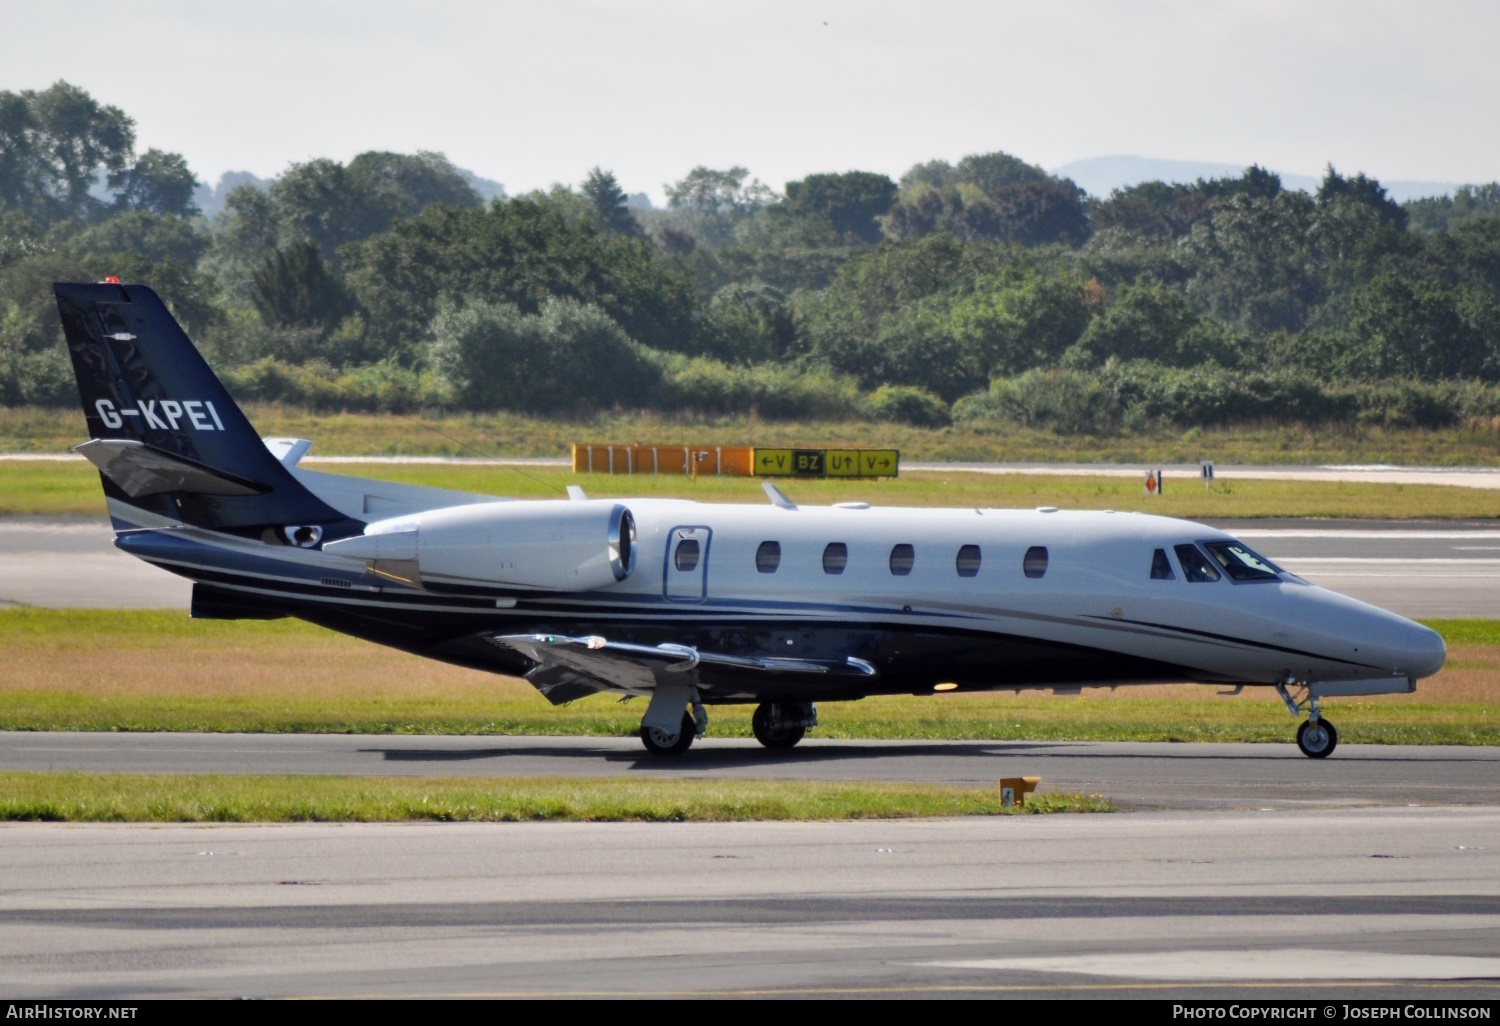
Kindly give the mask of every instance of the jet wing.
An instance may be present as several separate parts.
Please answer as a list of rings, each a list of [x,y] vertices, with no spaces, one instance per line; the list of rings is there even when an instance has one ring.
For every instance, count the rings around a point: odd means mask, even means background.
[[[873,676],[877,670],[869,663],[851,656],[842,662],[791,658],[730,655],[703,651],[690,646],[671,644],[654,646],[612,641],[599,636],[573,637],[557,635],[492,635],[492,642],[515,650],[538,665],[525,678],[556,705],[594,692],[613,691],[634,694],[650,693],[659,685],[699,686],[711,691],[713,669],[772,674],[823,674]],[[710,680],[703,680],[703,672],[708,671]]]

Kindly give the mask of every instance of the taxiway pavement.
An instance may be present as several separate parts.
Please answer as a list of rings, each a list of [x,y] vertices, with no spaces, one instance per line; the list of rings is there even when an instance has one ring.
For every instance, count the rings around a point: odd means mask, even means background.
[[[1500,749],[1491,747],[1343,745],[1327,760],[1307,760],[1293,744],[1262,744],[961,741],[852,741],[811,738],[788,752],[769,752],[750,740],[707,738],[675,760],[649,756],[635,738],[401,735],[0,732],[0,770],[210,774],[310,774],[413,777],[434,776],[689,777],[788,780],[884,780],[990,786],[1003,776],[1041,775],[1041,790],[1101,794],[1126,809],[1235,809],[1484,804],[1500,807]],[[1295,723],[1287,717],[1288,740]]]
[[[1304,997],[1321,1005],[1351,998],[1494,1000],[1500,992],[1500,811],[1472,808],[1067,815],[839,823],[576,824],[572,823],[235,826],[0,825],[0,989],[6,997],[351,996],[981,996]]]

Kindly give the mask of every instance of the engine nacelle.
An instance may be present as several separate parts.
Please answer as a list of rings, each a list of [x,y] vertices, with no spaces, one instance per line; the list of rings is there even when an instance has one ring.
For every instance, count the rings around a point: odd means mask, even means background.
[[[496,586],[563,592],[591,591],[626,579],[635,567],[635,521],[626,507],[607,501],[546,501],[487,502],[446,508],[370,523],[362,536],[323,545],[323,552],[367,560],[377,572],[380,564],[415,564],[422,584],[433,589]]]

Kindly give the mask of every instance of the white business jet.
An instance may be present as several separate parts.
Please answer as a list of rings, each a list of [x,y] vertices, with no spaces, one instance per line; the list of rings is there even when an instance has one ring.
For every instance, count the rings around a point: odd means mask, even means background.
[[[875,695],[1043,689],[1074,694],[1083,686],[1200,682],[1271,688],[1299,720],[1297,743],[1308,757],[1327,757],[1338,737],[1320,706],[1325,697],[1406,693],[1444,664],[1445,647],[1437,633],[1394,614],[1309,584],[1223,532],[1187,521],[1130,513],[1035,510],[873,508],[861,502],[801,508],[768,482],[765,504],[737,505],[658,499],[590,500],[575,485],[565,500],[519,501],[307,471],[297,466],[310,441],[260,438],[153,290],[110,282],[54,286],[91,438],[77,449],[98,466],[120,549],[194,581],[192,614],[209,618],[297,618],[438,660],[524,677],[554,704],[597,693],[648,698],[640,736],[652,754],[679,755],[706,729],[708,704],[755,703],[754,734],[768,749],[790,748],[817,724],[816,704]]]

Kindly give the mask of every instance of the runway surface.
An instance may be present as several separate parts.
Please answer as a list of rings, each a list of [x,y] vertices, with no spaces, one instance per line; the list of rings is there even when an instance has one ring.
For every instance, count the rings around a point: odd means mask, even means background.
[[[636,996],[942,996],[1244,997],[1494,999],[1500,992],[1500,814],[1491,809],[1400,809],[1302,812],[1160,813],[838,823],[320,825],[224,827],[15,824],[0,826],[0,994],[10,997],[561,995]]]
[[[1003,776],[1041,775],[1041,790],[1102,794],[1126,809],[1239,809],[1482,804],[1500,807],[1500,749],[1490,747],[1341,745],[1328,760],[1308,760],[1290,742],[1295,724],[1287,717],[1288,744],[1208,744],[1057,742],[846,741],[811,738],[789,752],[769,752],[750,740],[704,739],[676,760],[651,757],[634,738],[488,736],[203,734],[22,732],[0,733],[0,770],[168,773],[299,774],[420,777],[425,776],[701,777],[788,780],[888,780],[990,786]]]
[[[1412,617],[1500,617],[1500,521],[1376,521],[1256,520],[1217,523],[1312,582]],[[14,518],[0,518],[0,603],[52,607],[137,608],[188,608],[191,584],[118,551],[105,521],[82,517]]]

